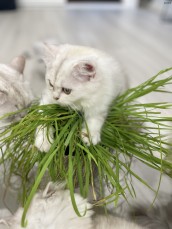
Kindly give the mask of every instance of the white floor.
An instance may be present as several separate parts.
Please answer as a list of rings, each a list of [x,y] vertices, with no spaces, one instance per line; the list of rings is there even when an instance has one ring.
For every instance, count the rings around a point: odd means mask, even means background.
[[[19,10],[15,12],[0,12],[0,62],[8,62],[12,57],[21,53],[26,50],[30,50],[35,41],[53,38],[57,39],[61,43],[68,43],[92,46],[104,50],[113,55],[117,56],[124,68],[130,79],[130,85],[134,86],[157,73],[158,71],[172,66],[172,23],[162,21],[160,15],[144,10],[123,10],[118,9],[106,10],[68,10],[64,8],[46,9],[41,10]],[[34,92],[38,95],[43,86],[43,79],[31,74],[31,61],[28,60],[26,72],[29,79],[30,77]]]

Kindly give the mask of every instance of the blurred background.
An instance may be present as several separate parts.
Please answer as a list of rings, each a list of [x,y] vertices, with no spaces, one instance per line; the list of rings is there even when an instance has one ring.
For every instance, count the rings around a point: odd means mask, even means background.
[[[39,96],[41,91],[44,86],[44,82],[39,74],[32,73],[33,63],[30,53],[33,47],[38,41],[49,40],[55,40],[59,43],[67,43],[91,46],[97,48],[101,49],[118,58],[129,78],[130,85],[134,86],[148,78],[162,69],[172,66],[172,0],[112,0],[108,1],[98,0],[25,0],[0,0],[0,62],[8,63],[14,56],[23,53],[27,55],[28,59],[25,72],[26,77],[30,80],[34,93]]]

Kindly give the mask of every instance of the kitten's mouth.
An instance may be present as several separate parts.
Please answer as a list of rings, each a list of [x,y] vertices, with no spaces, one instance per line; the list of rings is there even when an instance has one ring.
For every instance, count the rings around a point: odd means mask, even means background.
[[[58,102],[56,99],[56,104],[60,105],[61,106],[65,106],[65,104],[61,103],[58,99]]]
[[[57,102],[56,100],[56,104],[61,105],[59,106],[65,107],[70,106],[70,105],[62,102],[58,100]]]
[[[33,103],[34,102],[31,102],[26,105],[25,104],[25,108],[29,108]]]
[[[8,122],[16,122],[20,120],[21,118],[19,114],[11,114],[13,115],[9,115],[7,118],[3,119]]]

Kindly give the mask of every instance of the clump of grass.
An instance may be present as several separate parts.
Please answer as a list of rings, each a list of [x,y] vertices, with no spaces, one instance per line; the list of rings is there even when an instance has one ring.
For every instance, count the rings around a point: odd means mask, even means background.
[[[160,72],[155,76],[137,87],[128,90],[114,101],[110,108],[109,113],[102,130],[102,139],[100,144],[87,146],[82,141],[80,136],[81,128],[84,118],[82,113],[53,104],[40,106],[36,104],[27,109],[27,114],[20,122],[11,124],[0,133],[1,142],[0,147],[7,146],[0,163],[10,160],[10,174],[16,174],[20,176],[22,180],[23,194],[22,202],[24,209],[22,220],[22,225],[24,226],[27,211],[31,201],[41,182],[47,172],[52,181],[65,180],[70,191],[72,203],[77,214],[80,215],[75,201],[74,194],[75,188],[79,188],[81,195],[86,198],[91,187],[94,198],[103,204],[113,201],[117,204],[120,194],[125,198],[126,189],[134,196],[134,188],[127,180],[128,173],[129,174],[148,186],[148,184],[131,169],[131,158],[136,158],[151,167],[163,173],[164,172],[171,175],[172,167],[172,163],[162,158],[169,158],[170,152],[169,153],[170,144],[165,140],[165,136],[160,133],[164,130],[171,129],[166,123],[172,121],[172,117],[161,117],[161,110],[171,109],[172,105],[168,103],[146,103],[142,104],[136,101],[138,98],[152,92],[166,92],[163,87],[172,83],[172,75],[163,79],[158,79],[158,76],[172,69],[170,68]],[[34,145],[36,128],[41,125],[47,127],[54,126],[55,132],[55,139],[48,153],[41,153]],[[103,197],[103,186],[107,184],[113,191],[111,195]],[[36,170],[34,179],[30,181],[30,174],[33,169]],[[126,182],[121,182],[121,173],[124,175],[122,180]],[[159,157],[155,157],[155,153],[159,153]],[[121,154],[127,159],[121,159]],[[100,193],[99,197],[97,193]]]

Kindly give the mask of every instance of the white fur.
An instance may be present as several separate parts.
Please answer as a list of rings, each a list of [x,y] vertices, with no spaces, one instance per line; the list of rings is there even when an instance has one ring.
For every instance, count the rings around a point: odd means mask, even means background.
[[[88,144],[93,143],[95,146],[101,139],[101,129],[108,112],[108,109],[113,99],[117,97],[126,87],[126,80],[118,62],[108,55],[98,50],[92,48],[80,46],[66,45],[57,46],[49,45],[46,48],[46,52],[44,60],[47,68],[46,75],[46,79],[47,87],[40,103],[45,104],[57,103],[63,106],[68,106],[74,109],[83,111],[89,131],[88,135],[87,129],[84,123],[81,135],[84,141]],[[45,139],[46,133],[45,135],[46,130],[44,131],[38,130],[35,144],[41,151],[48,151],[52,143]],[[63,92],[62,88],[72,89],[71,94],[68,95]],[[57,100],[53,98],[60,98]],[[88,64],[88,69],[86,68]],[[51,83],[53,87],[50,86]]]
[[[29,229],[74,229],[78,228],[83,229],[109,229],[113,228],[120,229],[140,229],[142,228],[133,223],[124,220],[114,216],[110,215],[109,216],[96,214],[92,209],[92,205],[88,203],[86,199],[84,199],[78,194],[74,195],[79,212],[83,215],[85,212],[85,215],[79,218],[74,211],[70,197],[70,193],[69,190],[65,190],[63,184],[54,185],[50,181],[44,191],[38,192],[33,199],[27,214],[27,221],[28,223],[26,228]],[[21,207],[12,217],[8,216],[0,221],[0,229],[2,225],[6,229],[22,229],[21,224],[21,219],[23,210]]]
[[[10,66],[4,64],[0,64],[0,116],[2,116],[8,113],[17,111],[18,109],[22,109],[28,106],[31,102],[32,98],[32,94],[29,88],[29,84],[25,81],[24,82],[23,73],[19,72],[15,69]],[[1,120],[0,122],[0,126],[1,128],[4,123],[9,124],[9,121],[5,120]],[[19,117],[15,116],[14,118],[15,122],[19,118],[21,118],[19,114]]]
[[[92,229],[92,222],[91,217],[94,212],[90,209],[91,205],[84,199],[79,195],[75,193],[75,198],[79,212],[83,215],[86,209],[86,215],[82,217],[77,216],[74,210],[71,202],[69,190],[65,190],[63,185],[59,184],[55,186],[51,183],[49,183],[43,192],[37,193],[34,198],[27,214],[27,218],[28,224],[27,229],[58,229],[56,228],[63,229],[68,229],[85,228]],[[21,208],[10,218],[6,218],[7,228],[14,229],[22,229],[21,224],[21,220],[23,209]]]
[[[125,220],[121,218],[117,217],[113,215],[96,215],[93,221],[94,221],[94,225],[93,228],[96,229],[143,229],[142,227],[130,221]],[[145,227],[144,227],[145,229],[147,228]]]
[[[25,61],[23,57],[20,56],[13,59],[10,65],[0,64],[0,117],[8,113],[17,111],[18,109],[22,109],[26,107],[31,103],[32,99],[32,94],[29,88],[29,84],[24,80],[23,73],[24,68],[25,64]],[[21,183],[19,177],[13,175],[9,181],[9,173],[8,168],[9,166],[6,162],[5,165],[0,165],[0,174],[1,172],[0,181],[0,187],[1,185],[0,194],[0,199],[4,198],[4,194],[6,193],[6,183],[9,188],[7,194],[5,201],[7,205],[13,205],[13,200],[16,199],[16,195],[15,190],[19,188]],[[9,125],[12,121],[13,122],[20,120],[24,113],[14,115],[10,118],[0,119],[0,133],[3,131],[4,127]],[[1,158],[6,149],[6,145],[0,146],[0,158]],[[6,176],[4,178],[4,172]],[[1,138],[0,141],[1,144]]]
[[[11,63],[11,65],[15,64],[15,68],[11,66],[10,65],[0,64],[0,117],[1,117],[8,113],[14,112],[20,109],[23,109],[30,105],[31,102],[33,97],[32,96],[31,90],[30,90],[28,82],[24,81],[23,73],[24,67],[24,61],[23,57],[18,57],[14,58]],[[10,118],[5,118],[0,120],[0,131],[2,131],[4,126],[10,125],[9,124],[13,121],[17,121],[21,119],[21,118],[24,114],[23,113],[19,113],[19,114],[14,115],[9,119]],[[20,69],[20,71],[17,70]]]

